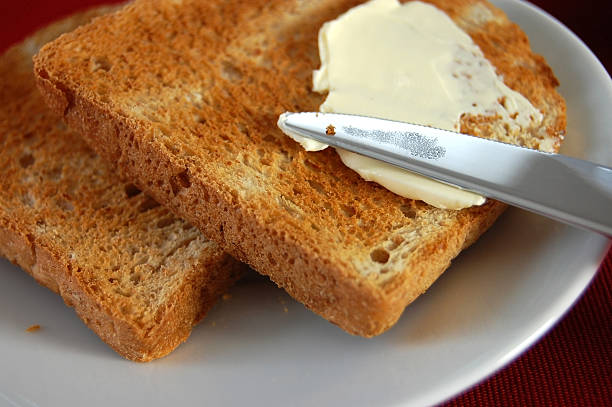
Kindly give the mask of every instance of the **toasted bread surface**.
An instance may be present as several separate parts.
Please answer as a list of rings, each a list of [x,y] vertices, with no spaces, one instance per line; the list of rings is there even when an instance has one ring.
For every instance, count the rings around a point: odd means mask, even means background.
[[[0,169],[0,253],[27,271],[40,283],[60,294],[68,305],[73,307],[81,319],[119,354],[131,360],[147,361],[166,355],[187,338],[192,328],[240,275],[242,267],[188,223],[177,218],[132,185],[119,182],[114,170],[88,148],[82,139],[66,128],[60,117],[50,111],[44,103],[35,85],[31,59],[42,44],[108,10],[101,8],[75,15],[38,32],[0,57]]]
[[[311,74],[318,66],[317,34],[320,26],[360,2],[348,0],[284,1],[201,1],[136,1],[121,11],[102,18],[63,37],[44,48],[34,60],[38,84],[47,102],[105,158],[117,164],[119,171],[176,213],[192,222],[226,250],[268,276],[306,306],[351,333],[366,336],[378,335],[396,322],[406,305],[426,290],[449,265],[452,259],[489,227],[506,206],[490,199],[485,205],[458,211],[437,209],[418,201],[405,199],[361,178],[343,165],[333,150],[308,154],[276,128],[276,119],[282,111],[316,111],[325,97],[311,91]],[[499,118],[462,116],[462,131],[535,148],[558,149],[565,127],[565,104],[554,88],[559,84],[543,58],[532,53],[526,35],[499,10],[483,0],[431,0],[475,40],[509,87],[525,95],[545,116],[542,126],[511,131]]]

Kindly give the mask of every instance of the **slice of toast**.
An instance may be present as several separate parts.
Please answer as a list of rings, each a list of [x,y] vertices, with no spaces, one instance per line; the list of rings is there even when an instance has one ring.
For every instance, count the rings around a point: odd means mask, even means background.
[[[325,97],[312,92],[311,72],[319,66],[317,36],[320,26],[360,2],[348,0],[255,0],[251,2],[210,0],[137,0],[123,10],[77,30],[44,47],[34,60],[37,81],[46,101],[106,159],[117,164],[119,171],[177,214],[189,220],[230,253],[265,274],[309,308],[351,333],[366,336],[378,335],[396,322],[406,305],[426,290],[460,251],[474,242],[503,211],[505,205],[491,200],[485,205],[458,211],[436,209],[419,201],[404,199],[372,183],[365,182],[341,163],[334,150],[308,154],[276,128],[277,115],[285,111],[316,111]],[[542,57],[532,54],[526,35],[499,10],[484,0],[431,0],[473,38],[510,87],[524,95],[546,116],[541,126],[513,131],[496,117],[462,117],[463,132],[537,148],[558,149],[565,127],[565,103],[555,90],[558,82]]]
[[[62,296],[67,305],[74,307],[80,318],[120,355],[135,361],[147,361],[166,355],[187,338],[192,328],[240,275],[243,267],[202,235],[195,227],[175,217],[132,185],[119,182],[113,170],[89,149],[81,139],[66,129],[61,119],[49,111],[35,86],[31,58],[42,44],[102,13],[105,9],[98,9],[68,18],[44,29],[0,56],[0,166],[0,253],[28,272],[39,282]]]

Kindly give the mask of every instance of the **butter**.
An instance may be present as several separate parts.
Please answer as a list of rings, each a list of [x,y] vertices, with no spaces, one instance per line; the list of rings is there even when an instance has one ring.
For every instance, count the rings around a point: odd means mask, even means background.
[[[324,24],[319,33],[319,47],[321,67],[313,73],[313,89],[318,92],[329,92],[325,102],[319,107],[322,112],[358,114],[426,125],[453,131],[459,131],[461,114],[468,113],[478,115],[498,115],[512,128],[523,128],[541,123],[542,115],[525,97],[507,87],[478,47],[447,15],[433,6],[417,1],[401,4],[396,0],[372,0],[350,10],[333,21]],[[355,153],[337,149],[343,163],[360,174],[366,180],[376,182],[395,193],[408,198],[419,199],[440,208],[459,209],[484,203],[485,199],[479,195],[444,184]],[[328,147],[320,142],[289,134],[308,151],[317,151]]]
[[[280,115],[278,120],[277,125],[282,132],[297,142],[307,151],[311,151],[311,152],[324,150],[329,146],[316,140],[301,136],[286,125],[285,122],[286,121],[284,116],[286,113]]]

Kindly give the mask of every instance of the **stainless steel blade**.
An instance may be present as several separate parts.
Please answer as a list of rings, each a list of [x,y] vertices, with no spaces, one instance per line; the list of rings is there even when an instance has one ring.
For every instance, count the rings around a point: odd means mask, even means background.
[[[302,113],[286,113],[281,119],[285,127],[296,134],[380,160],[426,176],[569,224],[612,236],[612,168],[557,154],[547,153],[425,126],[360,116],[340,114],[306,112]]]

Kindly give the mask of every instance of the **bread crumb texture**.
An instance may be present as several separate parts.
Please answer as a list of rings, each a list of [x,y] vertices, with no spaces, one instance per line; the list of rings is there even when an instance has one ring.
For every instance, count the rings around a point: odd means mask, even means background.
[[[187,338],[193,325],[201,319],[214,302],[240,274],[241,267],[190,224],[176,217],[132,184],[120,182],[114,169],[88,148],[81,138],[67,129],[60,118],[48,110],[36,87],[32,70],[31,57],[43,43],[107,10],[100,9],[71,17],[44,29],[0,56],[0,169],[0,253],[30,273],[37,281],[62,295],[67,305],[74,307],[81,319],[122,356],[139,361],[146,361],[166,355]]]
[[[26,329],[26,332],[30,333],[37,332],[41,329],[41,326],[37,324],[33,325],[32,325]]]
[[[426,290],[459,252],[486,230],[505,207],[492,200],[482,206],[459,211],[444,210],[398,196],[346,169],[332,149],[308,154],[276,128],[276,120],[283,111],[317,111],[325,96],[312,92],[312,71],[319,67],[317,36],[320,27],[359,2],[347,0],[285,1],[200,1],[136,0],[118,13],[101,18],[46,46],[36,58],[36,76],[47,102],[105,158],[118,164],[119,172],[140,185],[157,200],[189,220],[230,253],[252,265],[314,311],[352,333],[367,336],[379,334],[396,322],[405,306]],[[461,117],[462,132],[535,148],[545,145],[557,150],[565,128],[565,104],[554,88],[559,84],[543,58],[531,52],[526,35],[499,10],[483,0],[431,0],[474,39],[509,87],[525,95],[545,116],[542,126],[514,131],[497,117]]]

